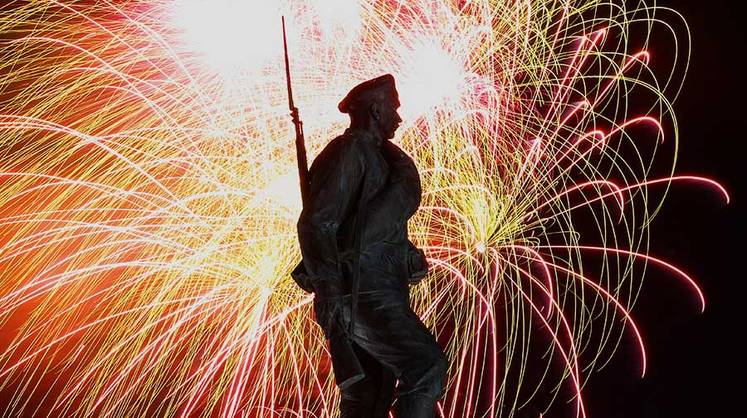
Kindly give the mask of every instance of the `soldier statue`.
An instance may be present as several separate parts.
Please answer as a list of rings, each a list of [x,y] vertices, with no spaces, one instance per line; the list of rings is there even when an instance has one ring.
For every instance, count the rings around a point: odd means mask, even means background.
[[[393,76],[386,74],[355,86],[338,105],[338,109],[350,117],[350,127],[329,143],[313,162],[308,176],[308,196],[297,225],[303,260],[297,269],[302,271],[310,291],[314,291],[314,310],[316,319],[328,341],[336,382],[341,391],[340,418],[386,418],[393,403],[398,418],[434,418],[436,402],[443,397],[448,363],[446,356],[433,335],[410,306],[409,288],[427,275],[428,267],[423,251],[415,247],[408,238],[408,220],[416,211],[421,201],[421,186],[418,172],[411,157],[390,141],[402,120],[397,111],[400,104]]]

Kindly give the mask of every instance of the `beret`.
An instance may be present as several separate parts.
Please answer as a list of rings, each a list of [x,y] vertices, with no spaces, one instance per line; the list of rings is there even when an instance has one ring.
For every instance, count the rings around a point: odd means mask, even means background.
[[[345,97],[338,105],[339,112],[348,113],[359,103],[364,102],[371,97],[372,93],[379,93],[387,90],[396,91],[394,77],[390,74],[387,74],[362,82],[349,91]]]

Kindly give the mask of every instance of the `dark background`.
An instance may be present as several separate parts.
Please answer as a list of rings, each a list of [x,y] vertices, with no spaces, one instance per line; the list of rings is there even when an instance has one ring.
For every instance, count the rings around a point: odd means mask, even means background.
[[[658,5],[671,7],[683,14],[690,27],[692,38],[691,65],[685,80],[684,88],[674,107],[680,126],[680,144],[677,174],[705,176],[721,183],[731,194],[731,203],[726,206],[717,192],[699,185],[673,185],[662,209],[652,225],[651,255],[670,261],[691,275],[698,282],[706,297],[706,310],[702,315],[692,291],[671,275],[655,268],[648,269],[641,296],[633,309],[633,316],[642,331],[648,352],[648,373],[640,379],[638,354],[631,338],[618,351],[610,366],[593,376],[585,390],[589,416],[605,418],[703,417],[738,416],[743,414],[744,368],[741,334],[746,328],[741,317],[745,308],[742,282],[745,278],[743,247],[747,232],[742,219],[745,213],[745,163],[744,105],[746,101],[744,59],[747,22],[738,7],[740,1],[703,1],[663,0]]]

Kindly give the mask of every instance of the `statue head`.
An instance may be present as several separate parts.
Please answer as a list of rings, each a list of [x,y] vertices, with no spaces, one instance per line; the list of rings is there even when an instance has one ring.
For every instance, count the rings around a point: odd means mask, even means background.
[[[338,108],[341,112],[349,114],[351,119],[351,127],[355,127],[372,130],[384,139],[391,139],[402,120],[397,111],[400,104],[393,76],[389,73],[364,82],[354,87],[339,104]]]

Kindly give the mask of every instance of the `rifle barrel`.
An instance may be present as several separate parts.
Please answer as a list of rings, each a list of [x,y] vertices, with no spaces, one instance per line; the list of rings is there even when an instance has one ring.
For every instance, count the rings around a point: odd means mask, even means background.
[[[284,16],[281,17],[283,35],[284,55],[285,67],[286,73],[287,87],[289,103],[289,107],[292,112],[295,108],[292,93],[291,75],[290,72],[288,52],[286,35],[285,22]]]
[[[301,191],[302,203],[305,207],[308,200],[308,168],[303,129],[303,124],[300,118],[298,110],[295,106],[293,101],[290,69],[284,16],[281,17],[283,36],[284,54],[289,107],[295,129],[296,138],[295,143],[296,147],[300,187]]]

